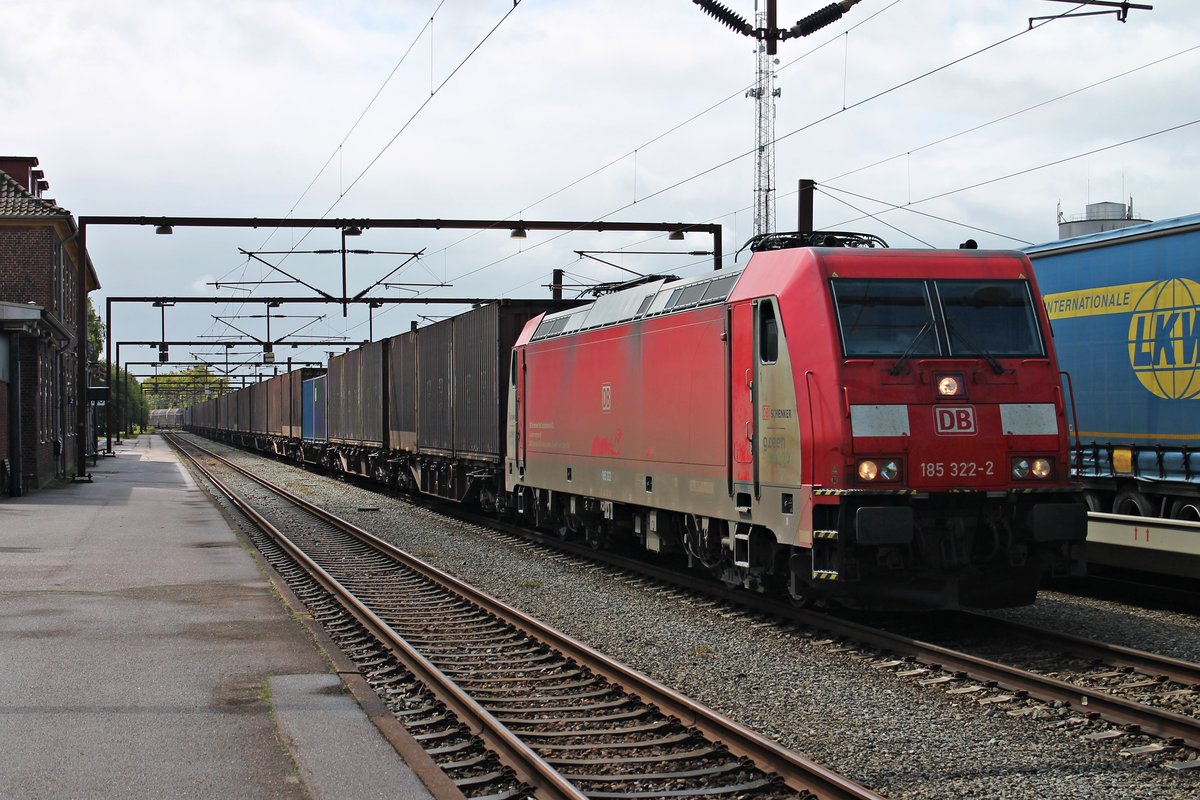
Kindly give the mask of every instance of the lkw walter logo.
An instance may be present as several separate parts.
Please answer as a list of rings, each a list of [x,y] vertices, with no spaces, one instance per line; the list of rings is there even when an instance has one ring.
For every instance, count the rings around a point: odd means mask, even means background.
[[[1153,394],[1163,399],[1190,399],[1200,396],[1200,329],[1197,318],[1200,305],[1200,285],[1190,280],[1177,278],[1153,283],[1135,303],[1128,334],[1129,360],[1140,383]]]

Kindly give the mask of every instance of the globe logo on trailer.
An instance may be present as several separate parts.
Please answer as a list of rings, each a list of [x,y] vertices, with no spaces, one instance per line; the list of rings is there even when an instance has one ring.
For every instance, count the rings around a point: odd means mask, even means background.
[[[1153,283],[1137,301],[1130,321],[1128,343],[1130,363],[1137,378],[1148,391],[1163,399],[1192,399],[1200,395],[1200,284],[1188,279],[1177,278]]]

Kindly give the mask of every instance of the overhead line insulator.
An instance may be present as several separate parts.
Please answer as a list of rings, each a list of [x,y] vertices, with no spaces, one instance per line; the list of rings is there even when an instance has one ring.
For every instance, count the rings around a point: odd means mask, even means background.
[[[715,0],[692,0],[696,5],[700,6],[703,11],[736,32],[749,36],[753,34],[753,29],[749,22],[732,10]]]
[[[841,0],[825,7],[799,20],[796,25],[781,34],[782,39],[803,37],[809,35],[841,18],[848,9],[861,0]]]

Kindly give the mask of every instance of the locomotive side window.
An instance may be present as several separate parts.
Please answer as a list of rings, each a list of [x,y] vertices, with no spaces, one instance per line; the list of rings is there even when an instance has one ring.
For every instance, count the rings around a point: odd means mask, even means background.
[[[1018,280],[944,280],[935,282],[952,356],[1044,356],[1044,351],[1027,282]]]
[[[778,357],[778,325],[773,302],[765,300],[758,304],[759,324],[759,352],[760,362],[765,364],[777,362]]]
[[[942,347],[935,329],[933,311],[926,282],[919,280],[860,279],[833,279],[831,283],[838,317],[844,353],[848,357],[871,356],[935,356],[942,355]]]
[[[726,276],[712,281],[708,283],[701,302],[708,302],[723,301],[727,299],[741,273]]]
[[[551,319],[543,319],[535,331],[532,338],[533,340],[537,340],[546,337],[549,333],[555,321]]]

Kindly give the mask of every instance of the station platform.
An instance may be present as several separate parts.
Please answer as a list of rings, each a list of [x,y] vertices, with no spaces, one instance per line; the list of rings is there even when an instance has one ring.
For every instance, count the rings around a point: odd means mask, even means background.
[[[121,444],[92,468],[94,483],[78,483],[0,502],[0,798],[424,798],[453,796],[453,787],[374,696],[353,666],[306,616],[286,586],[273,586],[266,564],[242,540],[160,437],[146,434]]]

